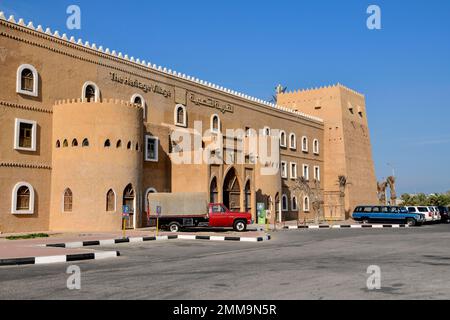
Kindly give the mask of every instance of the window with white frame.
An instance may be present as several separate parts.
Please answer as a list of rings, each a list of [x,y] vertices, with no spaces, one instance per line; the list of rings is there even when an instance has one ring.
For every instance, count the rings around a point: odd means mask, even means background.
[[[147,111],[146,108],[146,102],[143,96],[139,94],[134,94],[131,98],[131,103],[138,105],[143,108],[143,117],[145,120]]]
[[[12,214],[34,214],[34,210],[35,194],[33,187],[28,183],[24,182],[19,182],[21,183],[16,184],[12,192],[12,205],[11,210]]]
[[[263,132],[263,136],[270,136],[271,134],[271,129],[268,127],[264,127]]]
[[[304,199],[303,204],[304,212],[310,212],[310,202],[309,197],[305,196]]]
[[[304,152],[308,152],[308,139],[305,135],[303,138],[302,136],[302,151]]]
[[[315,139],[313,143],[313,150],[314,154],[318,155],[320,152],[320,147],[319,140],[317,139]]]
[[[287,147],[287,139],[286,132],[284,131],[280,131],[280,146],[284,148]]]
[[[285,161],[281,161],[281,177],[285,179],[288,178],[288,173],[287,162]]]
[[[293,196],[292,198],[291,205],[292,211],[297,211],[298,209],[298,201],[296,196]]]
[[[149,162],[156,162],[158,161],[158,157],[159,139],[156,137],[150,136],[146,136],[145,139],[145,148],[146,146],[145,153],[145,160]]]
[[[176,105],[174,113],[174,122],[176,126],[185,127],[187,127],[187,117],[186,108],[184,105],[180,104],[179,104],[177,105]]]
[[[320,168],[319,166],[315,166],[314,169],[314,179],[318,181],[320,181]]]
[[[17,71],[16,90],[17,93],[30,96],[37,97],[39,93],[39,76],[37,71],[32,65],[26,64],[20,65]]]
[[[297,145],[296,136],[294,133],[291,133],[289,139],[289,141],[290,149],[295,150],[297,149]]]
[[[291,162],[290,165],[290,178],[293,179],[297,179],[298,176],[297,163]]]
[[[35,121],[20,119],[15,118],[15,123],[14,145],[14,149],[18,150],[27,151],[36,151],[37,146],[36,145],[37,126],[37,122]]]
[[[82,91],[82,101],[85,102],[99,102],[100,100],[100,91],[98,87],[94,82],[88,81],[83,84]]]
[[[287,195],[283,194],[282,199],[282,211],[287,211],[289,210],[288,203],[288,199]]]
[[[215,114],[211,116],[210,124],[210,128],[211,132],[218,133],[221,131],[221,122],[219,116],[216,114]]]
[[[307,180],[309,181],[309,165],[304,164],[303,167],[303,177]]]

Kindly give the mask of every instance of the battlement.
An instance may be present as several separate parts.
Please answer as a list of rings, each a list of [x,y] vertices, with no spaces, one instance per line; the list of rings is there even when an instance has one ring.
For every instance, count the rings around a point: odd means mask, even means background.
[[[338,88],[345,90],[352,94],[359,96],[362,98],[366,97],[364,95],[364,94],[358,92],[339,83],[337,83],[337,84],[325,86],[310,88],[294,90],[295,91],[289,91],[285,93],[281,93],[278,95],[286,95],[284,96],[300,94],[311,92],[317,92]]]
[[[75,99],[69,99],[57,100],[54,105],[57,106],[71,104],[87,103],[88,104],[110,104],[119,105],[127,107],[132,107],[134,108],[143,110],[143,108],[141,105],[132,103],[131,102],[117,99],[103,99],[102,98],[100,102],[89,102],[79,98]]]

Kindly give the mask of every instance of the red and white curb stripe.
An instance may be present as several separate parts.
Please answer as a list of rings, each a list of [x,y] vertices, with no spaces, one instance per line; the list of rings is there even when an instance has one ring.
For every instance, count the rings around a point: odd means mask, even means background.
[[[388,224],[380,225],[375,224],[371,225],[315,225],[303,226],[305,225],[299,226],[285,226],[284,229],[291,230],[319,230],[342,229],[392,229],[409,228],[409,225],[401,224]]]

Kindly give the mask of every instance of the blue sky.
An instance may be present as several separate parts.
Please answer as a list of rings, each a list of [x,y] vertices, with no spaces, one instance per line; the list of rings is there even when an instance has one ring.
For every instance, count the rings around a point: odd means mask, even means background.
[[[392,163],[397,175],[399,192],[444,192],[450,190],[450,0],[398,0],[392,1],[336,0],[292,1],[232,0],[153,1],[61,0],[0,0],[0,10],[51,28],[118,51],[239,91],[268,100],[276,85],[281,83],[290,89],[305,88],[340,83],[365,93],[377,175],[380,179],[391,174],[392,170],[386,163]],[[380,5],[382,12],[382,30],[372,31],[366,28],[366,9],[371,4]],[[82,12],[82,30],[66,30],[66,8],[72,4],[80,5]]]

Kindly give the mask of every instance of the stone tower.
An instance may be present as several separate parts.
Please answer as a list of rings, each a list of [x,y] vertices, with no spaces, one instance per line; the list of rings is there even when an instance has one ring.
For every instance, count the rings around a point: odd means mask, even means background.
[[[325,126],[324,141],[324,211],[326,219],[340,220],[348,218],[356,205],[374,205],[378,203],[377,196],[377,182],[375,174],[364,95],[339,84],[332,86],[308,90],[302,90],[278,94],[278,104],[299,111],[322,118]]]

